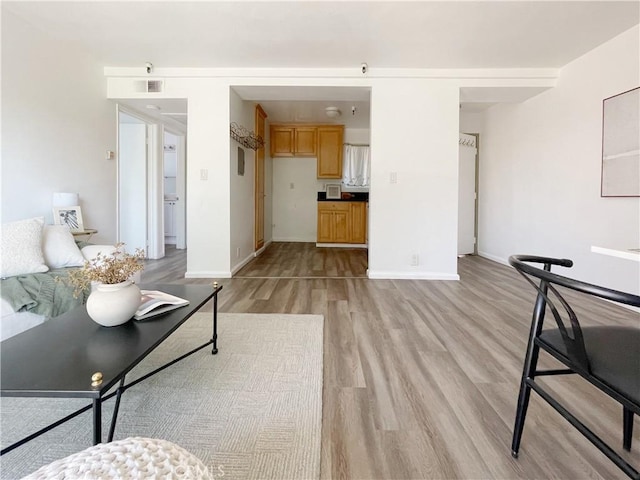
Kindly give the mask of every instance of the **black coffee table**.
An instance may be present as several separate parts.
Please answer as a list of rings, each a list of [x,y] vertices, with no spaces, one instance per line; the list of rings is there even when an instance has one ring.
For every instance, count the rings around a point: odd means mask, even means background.
[[[222,287],[214,283],[213,287],[200,285],[165,285],[141,286],[141,289],[158,290],[189,300],[189,305],[174,310],[142,321],[132,320],[119,327],[102,327],[89,318],[84,305],[4,341],[0,344],[0,365],[1,371],[0,396],[23,397],[92,398],[92,403],[0,451],[0,456],[88,410],[93,409],[93,445],[102,442],[101,403],[116,395],[116,402],[107,441],[113,440],[120,398],[125,390],[211,344],[213,354],[217,354],[217,296]],[[213,297],[212,338],[205,343],[134,381],[125,385],[125,376],[149,354]],[[94,381],[96,372],[103,374],[100,383]],[[115,391],[108,393],[116,384],[120,384]]]

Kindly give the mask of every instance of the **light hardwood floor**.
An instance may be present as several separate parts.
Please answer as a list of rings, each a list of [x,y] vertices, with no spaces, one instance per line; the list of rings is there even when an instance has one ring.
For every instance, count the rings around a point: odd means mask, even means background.
[[[324,314],[325,320],[324,343],[324,374],[321,473],[322,479],[453,479],[626,478],[619,470],[533,392],[518,460],[510,456],[511,432],[534,295],[533,291],[513,269],[479,257],[470,256],[459,259],[460,281],[370,280],[366,278],[366,250],[316,249],[313,244],[279,243],[272,245],[231,279],[217,279],[224,287],[220,295],[220,312],[267,312]],[[546,381],[602,438],[640,469],[640,429],[637,418],[632,453],[622,451],[621,407],[576,376],[569,378],[551,378]],[[171,250],[165,259],[147,262],[142,282],[159,283],[211,283],[203,279],[185,279],[186,252]],[[616,324],[639,326],[639,315],[597,300],[581,301],[574,306],[584,325],[596,324],[606,315]],[[541,366],[554,366],[553,361],[543,357]],[[224,349],[224,339],[219,339],[219,347]]]

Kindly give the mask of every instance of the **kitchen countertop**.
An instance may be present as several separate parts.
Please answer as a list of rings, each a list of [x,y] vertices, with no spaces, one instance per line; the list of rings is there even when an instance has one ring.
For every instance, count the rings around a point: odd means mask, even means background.
[[[342,192],[343,198],[337,199],[326,199],[326,192],[318,192],[317,199],[318,202],[329,201],[336,201],[341,202],[339,201],[360,202],[368,202],[369,198],[369,192]],[[349,198],[345,198],[347,194],[351,196]]]

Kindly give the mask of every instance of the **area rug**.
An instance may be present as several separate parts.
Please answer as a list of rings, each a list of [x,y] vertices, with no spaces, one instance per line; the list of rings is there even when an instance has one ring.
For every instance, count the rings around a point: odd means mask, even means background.
[[[206,348],[126,391],[122,398],[115,439],[140,436],[169,440],[192,452],[204,462],[213,476],[228,479],[319,479],[322,405],[323,315],[245,314],[219,314],[218,354],[214,355]],[[4,479],[19,478],[50,462],[91,446],[91,412],[86,412],[67,423],[12,451],[0,458],[0,477]],[[0,408],[0,441],[4,447],[85,404],[87,400],[2,398]],[[202,343],[211,327],[211,313],[200,313],[195,315],[133,371],[127,379],[132,380]],[[113,398],[103,405],[103,436],[107,434],[114,402]]]

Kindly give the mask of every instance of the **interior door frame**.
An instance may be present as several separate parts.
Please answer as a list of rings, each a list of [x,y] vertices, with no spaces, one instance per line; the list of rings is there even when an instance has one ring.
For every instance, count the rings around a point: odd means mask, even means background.
[[[264,248],[264,236],[265,210],[264,206],[266,194],[265,193],[265,145],[256,150],[255,157],[254,180],[254,198],[255,202],[254,211],[254,252],[258,252]],[[266,129],[266,122],[267,114],[259,104],[255,105],[255,131],[259,136],[262,129],[262,136],[264,141]]]
[[[123,122],[121,117],[124,115],[134,118],[139,122],[138,124],[144,126],[145,140],[145,158],[144,162],[145,176],[148,175],[147,160],[148,162],[148,150],[146,146],[148,142],[148,130],[146,121],[133,111],[122,107],[122,105],[116,104],[116,111],[117,162],[116,167],[116,203],[115,207],[116,215],[116,238],[118,243],[123,241],[123,232],[122,225],[123,219],[121,213],[123,206],[120,204],[124,201],[122,197],[122,186],[124,173],[122,167],[122,143],[123,139],[121,134]],[[146,254],[148,239],[148,228],[147,207],[146,203],[147,199],[147,181],[144,186],[145,192],[144,198],[145,200],[145,220],[144,245],[130,245],[124,247],[129,249],[140,248],[144,248]]]
[[[480,196],[479,187],[480,184],[479,179],[479,172],[480,164],[479,160],[480,152],[480,146],[479,142],[480,134],[478,133],[472,133],[468,135],[474,136],[476,141],[475,172],[475,215],[474,234],[475,238],[474,247],[474,255],[478,255],[479,235],[478,236],[479,206],[479,194]]]
[[[479,245],[478,231],[479,198],[479,154],[480,150],[479,139],[479,134],[475,133],[459,132],[462,134],[474,137],[475,146],[474,169],[474,203],[473,214],[474,216],[473,233],[474,238],[472,255],[478,255],[478,243]],[[458,182],[460,188],[460,179]]]
[[[176,212],[176,249],[186,249],[186,205],[187,201],[186,190],[186,134],[176,129],[175,130],[165,125],[162,139],[163,147],[165,138],[164,132],[168,132],[177,138],[176,145],[177,159],[176,182],[176,194],[178,198]],[[164,182],[162,196],[164,201]],[[162,226],[162,232],[164,232],[164,223]]]
[[[163,189],[162,160],[163,138],[162,131],[163,125],[143,115],[135,110],[118,103],[116,110],[118,157],[116,205],[116,228],[118,241],[120,241],[120,220],[121,198],[120,194],[121,172],[119,167],[120,157],[120,141],[119,137],[120,125],[120,112],[133,117],[145,125],[146,133],[146,151],[147,155],[145,167],[146,173],[145,195],[146,201],[145,209],[146,227],[146,241],[144,247],[147,258],[162,258],[164,254],[164,232],[162,219],[163,215]]]

